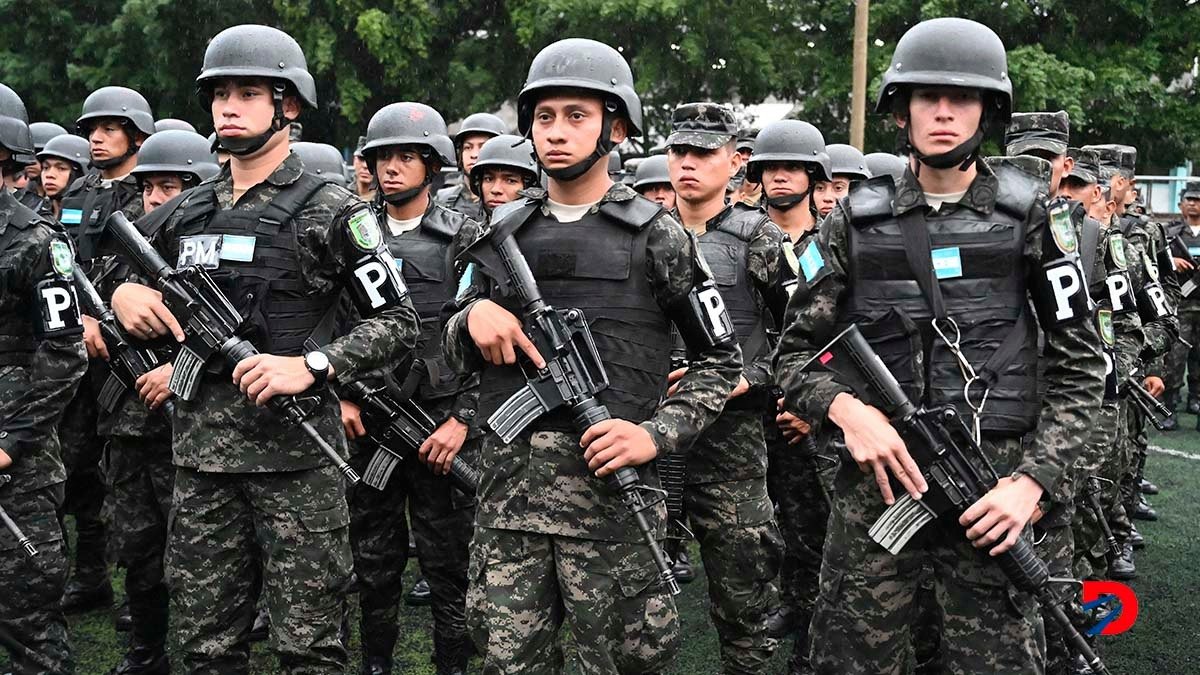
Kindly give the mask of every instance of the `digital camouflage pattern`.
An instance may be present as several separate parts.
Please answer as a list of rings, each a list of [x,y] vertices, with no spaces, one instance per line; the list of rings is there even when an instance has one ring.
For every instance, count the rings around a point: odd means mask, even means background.
[[[1200,348],[1194,346],[1200,343],[1200,294],[1194,293],[1189,297],[1181,297],[1176,307],[1179,323],[1180,339],[1171,349],[1166,357],[1162,374],[1166,388],[1164,398],[1167,405],[1174,410],[1180,401],[1182,387],[1186,384],[1187,401],[1200,400]],[[1175,221],[1167,225],[1167,233],[1178,237],[1188,226],[1183,221]],[[1181,270],[1174,274],[1176,281],[1181,284],[1196,276],[1195,270]],[[1188,182],[1185,193],[1195,196],[1200,184]]]
[[[998,566],[972,548],[956,524],[946,523],[946,531],[925,533],[894,558],[867,536],[867,531],[884,509],[876,484],[851,461],[839,469],[821,574],[821,590],[812,625],[813,665],[817,673],[900,672],[910,650],[911,608],[922,564],[932,564],[934,588],[943,626],[942,654],[948,668],[968,672],[1041,672],[1036,660],[1043,647],[1041,622],[1032,599],[1013,593]],[[1059,328],[1045,328],[1044,373],[1048,385],[1042,399],[1041,420],[1024,453],[1019,440],[984,438],[984,450],[1001,476],[1016,471],[1030,475],[1051,494],[1084,445],[1101,395],[1104,365],[1093,323],[1079,322]],[[832,398],[848,389],[825,374],[804,374],[799,369],[833,337],[847,285],[849,215],[844,202],[822,224],[819,241],[831,273],[811,288],[795,294],[787,311],[794,319],[784,330],[775,363],[788,409],[801,412],[820,431]],[[981,163],[979,174],[958,204],[945,204],[931,219],[964,210],[989,214],[995,199],[997,178]],[[1027,216],[1025,258],[1027,270],[1040,269],[1047,215],[1041,200]],[[897,182],[897,202],[925,209],[924,193],[910,169]],[[1021,620],[1012,620],[1014,608]]]

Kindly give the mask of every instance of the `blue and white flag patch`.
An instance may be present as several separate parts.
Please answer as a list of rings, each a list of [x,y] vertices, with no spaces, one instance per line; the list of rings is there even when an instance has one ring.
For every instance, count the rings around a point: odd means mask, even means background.
[[[938,279],[948,279],[961,277],[963,273],[960,251],[959,247],[948,247],[950,248],[933,249],[931,253],[935,274]]]

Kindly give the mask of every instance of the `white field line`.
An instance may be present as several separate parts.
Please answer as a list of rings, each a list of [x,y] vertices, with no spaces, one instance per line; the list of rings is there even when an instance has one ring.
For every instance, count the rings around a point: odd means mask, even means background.
[[[1200,461],[1200,455],[1198,455],[1155,445],[1149,445],[1148,448],[1151,451],[1168,455],[1192,460],[1196,461]]]

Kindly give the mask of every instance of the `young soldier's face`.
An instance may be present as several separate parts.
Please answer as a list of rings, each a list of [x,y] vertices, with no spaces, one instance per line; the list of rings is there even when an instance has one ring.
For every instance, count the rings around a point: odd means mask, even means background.
[[[40,162],[35,162],[25,167],[25,175],[28,180],[32,180],[39,177],[41,170],[41,166]]]
[[[642,195],[648,199],[657,203],[665,209],[670,210],[674,208],[676,196],[673,188],[670,183],[660,183],[646,186],[640,190]]]
[[[583,161],[595,151],[603,126],[603,104],[600,98],[566,94],[548,96],[540,100],[534,109],[531,130],[535,149],[543,166],[549,169],[564,169]],[[610,139],[615,144],[622,142],[627,135],[624,119],[613,119]]]
[[[122,156],[128,152],[130,139],[126,132],[123,124],[119,120],[108,118],[100,118],[89,131],[90,154],[93,161],[102,161]]]
[[[219,137],[227,138],[250,138],[266,132],[271,126],[275,111],[272,88],[266,81],[256,79],[230,78],[217,81],[213,86],[211,108],[214,126]],[[284,115],[290,119],[295,119],[300,113],[298,99],[288,94],[283,100]]]
[[[808,190],[810,183],[808,172],[804,164],[797,162],[767,162],[763,168],[762,173],[762,183],[765,196],[769,198],[785,197],[791,195],[800,194]]]
[[[896,123],[909,127],[909,136],[916,149],[926,155],[935,155],[947,152],[967,141],[978,129],[982,118],[983,106],[979,90],[954,87],[917,87],[911,92],[908,119],[898,118]]]
[[[425,181],[426,173],[425,161],[416,150],[399,146],[384,146],[375,152],[376,172],[380,187],[385,195],[401,192],[418,186]]]
[[[72,165],[63,159],[47,158],[41,162],[41,181],[45,194],[49,197],[56,197],[68,187],[72,174]]]
[[[814,189],[815,204],[819,214],[822,218],[832,211],[838,200],[846,196],[850,187],[850,179],[843,177],[834,177],[832,181],[819,181]]]
[[[183,191],[184,184],[179,176],[171,174],[153,174],[142,179],[142,195],[144,212],[149,213]]]
[[[365,185],[370,184],[372,177],[368,164],[364,158],[354,154],[353,159],[353,164],[355,176],[358,183]]]
[[[741,167],[742,161],[732,142],[715,149],[708,149],[685,145],[673,145],[668,148],[668,164],[671,183],[676,195],[676,199],[691,203],[702,203],[724,194],[730,180]]]
[[[486,134],[470,134],[462,139],[461,145],[459,151],[464,174],[469,175],[471,170],[477,161],[480,151],[485,143],[490,137]]]
[[[1200,217],[1200,196],[1189,196],[1180,200],[1181,213],[1186,217],[1192,219]]]
[[[480,187],[482,192],[480,196],[489,211],[516,199],[519,191],[525,187],[524,177],[517,171],[499,168],[484,168]]]

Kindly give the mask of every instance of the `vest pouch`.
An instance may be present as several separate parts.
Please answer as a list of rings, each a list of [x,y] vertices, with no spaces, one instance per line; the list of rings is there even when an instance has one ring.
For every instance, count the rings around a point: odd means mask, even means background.
[[[923,365],[924,355],[921,346],[921,331],[907,313],[897,308],[893,308],[881,315],[865,318],[857,321],[860,332],[880,357],[884,364],[901,385],[906,395],[913,401],[922,401],[924,393]]]
[[[266,330],[267,321],[261,310],[261,300],[267,291],[268,285],[266,281],[254,276],[242,274],[235,270],[215,270],[210,273],[216,285],[230,302],[242,318],[242,322],[235,334],[248,341],[264,353],[270,353]]]

